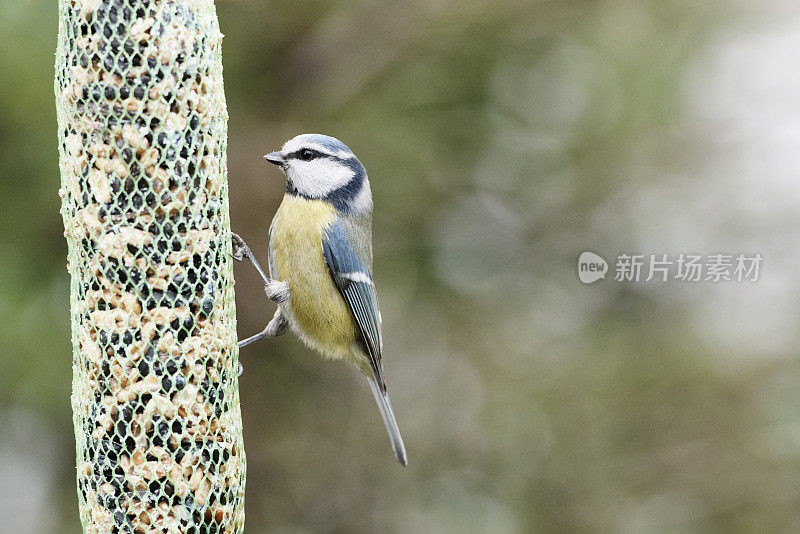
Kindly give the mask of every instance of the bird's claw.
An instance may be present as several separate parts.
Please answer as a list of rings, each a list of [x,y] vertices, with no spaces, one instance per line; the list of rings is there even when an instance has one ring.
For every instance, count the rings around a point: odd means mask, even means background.
[[[248,250],[247,246],[243,239],[237,234],[232,232],[231,234],[232,248],[232,256],[234,260],[241,262],[244,258]]]

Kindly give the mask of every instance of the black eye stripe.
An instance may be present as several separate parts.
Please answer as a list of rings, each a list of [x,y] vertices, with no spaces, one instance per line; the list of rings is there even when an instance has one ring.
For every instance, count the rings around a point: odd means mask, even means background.
[[[335,155],[310,148],[302,148],[284,155],[286,160],[295,159],[303,161],[308,161],[316,159],[325,159],[341,163],[347,165],[348,167],[352,166],[352,162],[355,161],[358,167],[362,167],[360,163],[354,155]],[[304,152],[309,152],[311,157],[303,157]]]
[[[323,157],[330,157],[329,155],[325,154],[313,149],[307,148],[303,148],[298,150],[287,155],[287,159],[297,159],[307,161],[318,158]]]

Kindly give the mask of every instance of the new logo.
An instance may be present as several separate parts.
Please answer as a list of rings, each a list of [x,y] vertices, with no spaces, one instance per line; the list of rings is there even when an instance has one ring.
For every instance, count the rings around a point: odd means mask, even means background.
[[[608,269],[608,263],[600,256],[592,252],[586,251],[581,253],[578,262],[578,275],[581,282],[585,284],[590,284],[595,282],[600,279],[604,279]]]

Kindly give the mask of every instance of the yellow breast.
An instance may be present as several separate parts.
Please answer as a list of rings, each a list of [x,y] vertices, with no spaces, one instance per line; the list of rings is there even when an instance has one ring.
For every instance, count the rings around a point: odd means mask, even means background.
[[[322,245],[323,232],[335,218],[335,209],[326,202],[288,195],[284,199],[273,220],[270,242],[270,249],[276,273],[271,274],[280,280],[289,282],[291,297],[282,307],[293,328],[308,345],[331,358],[350,357],[355,339],[355,323],[349,309],[334,283],[324,260]]]

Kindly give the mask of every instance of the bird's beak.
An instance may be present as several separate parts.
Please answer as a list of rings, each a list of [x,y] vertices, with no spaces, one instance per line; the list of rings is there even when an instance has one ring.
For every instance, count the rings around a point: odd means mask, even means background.
[[[280,152],[276,151],[277,152],[272,152],[263,156],[267,161],[275,165],[283,165],[285,162],[285,160]]]

